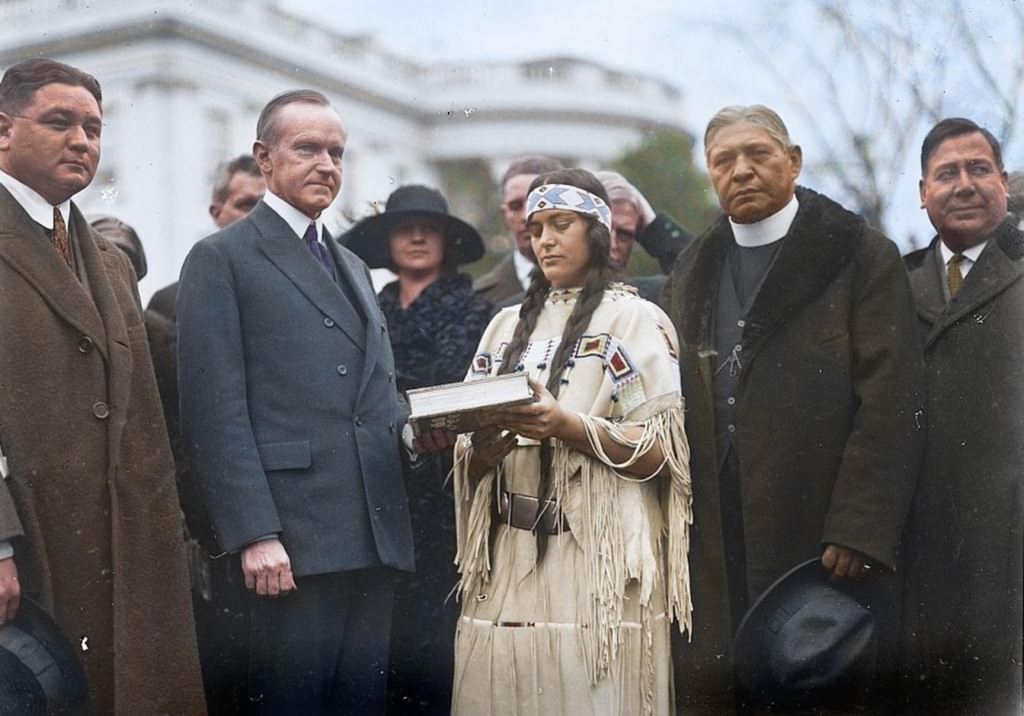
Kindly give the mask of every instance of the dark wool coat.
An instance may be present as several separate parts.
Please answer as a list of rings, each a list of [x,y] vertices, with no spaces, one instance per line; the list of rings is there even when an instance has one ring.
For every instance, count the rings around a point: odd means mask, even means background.
[[[1009,221],[996,230],[955,298],[946,304],[942,287],[945,277],[935,244],[906,258],[923,332],[928,394],[926,455],[908,529],[904,621],[904,671],[913,705],[925,713],[990,714],[1020,714],[1022,667],[1022,565],[1024,544],[1024,296],[1024,237]]]
[[[388,684],[390,707],[399,713],[449,714],[454,654],[454,635],[459,609],[455,598],[447,599],[459,578],[454,562],[456,547],[452,483],[446,479],[453,464],[450,453],[427,455],[416,468],[406,471],[406,489],[409,499],[417,569],[415,574],[402,575],[396,589],[392,628],[391,671]],[[401,308],[398,281],[385,286],[378,297],[386,319],[395,360],[396,382],[401,391],[463,380],[490,316],[491,306],[475,295],[468,275],[443,276],[426,288],[408,308]]]
[[[81,656],[90,684],[94,710],[99,714],[191,714],[204,712],[174,471],[140,310],[134,274],[126,256],[94,232],[73,204],[69,223],[76,234],[88,283],[88,294],[50,247],[47,235],[4,190],[0,189],[0,437],[12,474],[0,489],[0,539],[12,539],[24,593],[35,596],[54,617]]]
[[[787,570],[822,553],[824,543],[833,543],[854,549],[885,565],[895,565],[897,544],[909,505],[921,454],[921,357],[908,281],[895,245],[856,216],[822,195],[798,187],[799,210],[746,320],[743,336],[743,366],[736,393],[736,440],[738,444],[749,603]],[[682,386],[687,403],[687,431],[690,442],[695,514],[690,559],[694,609],[693,639],[676,656],[678,695],[682,703],[728,710],[732,691],[732,631],[726,575],[712,388],[714,365],[713,309],[722,263],[733,237],[729,221],[723,216],[679,257],[664,294],[680,335]]]
[[[511,297],[523,292],[523,288],[517,276],[513,255],[516,249],[513,250],[497,263],[491,270],[477,278],[474,284],[474,291],[485,301],[495,306],[504,302]]]

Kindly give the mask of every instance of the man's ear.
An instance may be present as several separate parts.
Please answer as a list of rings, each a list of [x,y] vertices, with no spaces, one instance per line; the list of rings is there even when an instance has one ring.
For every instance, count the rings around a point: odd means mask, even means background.
[[[8,115],[6,113],[0,112],[0,150],[5,150],[9,148],[11,131],[13,127],[13,119]]]
[[[268,175],[271,171],[272,167],[272,163],[269,156],[270,149],[263,141],[256,140],[253,145],[252,154],[260,169],[264,176]]]
[[[208,208],[208,212],[216,224],[222,205],[223,204],[215,203],[211,203]]]
[[[802,148],[798,145],[793,145],[789,151],[791,160],[793,164],[794,170],[793,178],[798,177],[802,169]]]
[[[923,177],[919,181],[919,188],[920,208],[923,209],[925,208],[925,181]]]

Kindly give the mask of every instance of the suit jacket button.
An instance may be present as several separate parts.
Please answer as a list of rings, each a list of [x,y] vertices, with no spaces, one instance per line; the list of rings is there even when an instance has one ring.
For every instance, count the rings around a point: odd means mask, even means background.
[[[94,341],[88,336],[83,336],[80,340],[78,345],[78,349],[81,353],[86,354],[92,350],[94,346]]]
[[[362,426],[363,422],[361,418],[357,417],[354,420],[354,422],[355,426],[360,427]]]
[[[346,368],[348,367],[343,364],[339,365],[338,365],[336,370],[339,375],[343,376],[347,375],[348,369]]]
[[[391,433],[394,433],[395,431],[395,426],[393,422],[389,422],[389,429]]]
[[[330,317],[326,317],[323,319],[323,323],[326,327],[330,328],[335,326],[335,322]]]
[[[109,406],[104,402],[100,401],[95,403],[92,408],[93,413],[95,417],[102,420],[108,418],[110,413]]]

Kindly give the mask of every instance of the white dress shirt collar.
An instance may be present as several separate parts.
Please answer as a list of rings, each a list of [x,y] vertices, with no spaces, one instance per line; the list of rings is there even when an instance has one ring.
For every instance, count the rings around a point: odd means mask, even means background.
[[[286,222],[299,239],[303,238],[310,223],[315,223],[318,239],[323,239],[323,220],[322,216],[314,220],[267,189],[263,197],[263,201]]]
[[[54,206],[34,190],[12,176],[0,170],[0,182],[32,219],[48,230],[53,230],[53,210]],[[64,220],[65,226],[69,226],[70,198],[57,206]]]
[[[960,270],[961,276],[965,278],[973,266],[977,261],[985,247],[987,246],[988,240],[987,240],[960,253],[965,259],[960,265]],[[939,243],[941,255],[944,267],[948,266],[949,261],[956,253],[949,248],[940,239]]]
[[[528,289],[531,281],[531,275],[537,264],[522,255],[518,249],[513,249],[513,262],[517,277],[524,290]]]
[[[756,247],[768,245],[786,236],[797,213],[799,204],[795,194],[790,202],[776,213],[760,221],[749,224],[738,224],[729,219],[737,245],[744,247]]]

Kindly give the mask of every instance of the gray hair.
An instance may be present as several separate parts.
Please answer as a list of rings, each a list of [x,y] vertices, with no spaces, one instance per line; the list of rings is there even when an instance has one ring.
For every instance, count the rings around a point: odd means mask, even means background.
[[[565,167],[560,160],[544,155],[526,155],[514,158],[502,176],[499,185],[499,193],[504,190],[505,186],[511,178],[521,175],[538,175],[561,170]]]
[[[719,130],[732,125],[742,123],[751,123],[765,130],[773,140],[777,142],[787,152],[795,148],[787,129],[782,119],[775,111],[764,105],[757,104],[748,106],[740,105],[735,105],[724,107],[715,114],[708,123],[704,136],[705,157],[707,157],[709,146],[714,136]]]
[[[645,201],[637,188],[633,185],[620,173],[610,170],[602,170],[594,172],[595,177],[601,182],[607,193],[611,203],[620,202],[628,203],[635,209],[638,218],[637,231],[641,231],[646,227],[645,206]]]
[[[1008,211],[1016,215],[1020,218],[1024,218],[1024,172],[1015,171],[1008,174]]]

